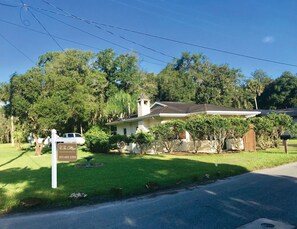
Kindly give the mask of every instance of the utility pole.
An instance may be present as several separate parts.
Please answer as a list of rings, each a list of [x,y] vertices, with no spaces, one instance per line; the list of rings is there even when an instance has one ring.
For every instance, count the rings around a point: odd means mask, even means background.
[[[15,145],[14,138],[14,116],[11,116],[11,132],[10,130],[11,134],[11,143],[13,147]]]

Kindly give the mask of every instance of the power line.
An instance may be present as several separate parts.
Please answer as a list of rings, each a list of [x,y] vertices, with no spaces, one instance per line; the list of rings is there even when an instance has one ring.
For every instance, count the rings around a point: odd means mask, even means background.
[[[289,66],[293,67],[297,67],[297,65],[289,63],[263,58],[258,57],[239,53],[221,49],[211,47],[193,43],[189,42],[181,41],[179,40],[152,34],[142,32],[134,30],[121,27],[108,24],[100,23],[93,21],[88,20],[77,17],[76,15],[70,14],[60,8],[55,6],[47,1],[44,0],[42,1],[61,11],[63,11],[72,16],[72,18],[82,21],[87,21],[91,23],[99,25],[129,32],[141,35],[150,37],[167,41],[185,45],[190,46],[196,47],[208,50],[222,53],[245,58],[252,59],[260,61],[272,63],[276,64]],[[52,13],[67,17],[67,15],[59,14],[56,12],[52,11],[47,11]],[[40,9],[46,11],[46,9]]]
[[[1,19],[0,18],[0,22],[15,26],[20,28],[24,29],[37,33],[44,35],[48,35],[47,33],[37,30],[30,28],[26,26],[24,26],[17,24]],[[99,48],[94,46],[89,45],[75,41],[68,39],[57,36],[52,34],[52,36],[60,40],[61,40],[73,43],[84,46],[95,49],[102,51],[103,50]]]
[[[163,66],[163,67],[166,65],[162,64],[161,64],[153,62],[147,61],[142,59],[141,61],[140,59],[140,62],[144,62],[155,65]]]
[[[252,56],[238,53],[220,49],[210,47],[197,44],[188,42],[186,42],[170,38],[157,35],[153,35],[148,33],[141,32],[129,29],[123,28],[116,26],[106,24],[98,23],[99,24],[102,26],[105,26],[133,33],[150,37],[159,39],[176,43],[186,45],[200,48],[204,49],[218,52],[246,58],[262,61],[278,64],[283,65],[294,67],[297,67],[297,65],[283,62],[273,60],[269,59]]]
[[[3,39],[13,47],[20,53],[25,57],[31,62],[35,65],[35,62],[28,56],[22,51],[12,43],[4,36],[0,33],[0,37],[2,37],[2,39]]]
[[[63,21],[49,15],[39,11],[33,8],[33,9],[39,13],[44,15],[63,24],[80,31],[96,38],[104,41],[111,44],[126,50],[130,51],[132,50],[126,47],[113,42],[98,36],[99,35],[94,34],[80,28],[73,25],[67,23]],[[142,54],[141,55],[154,60],[168,64],[167,63],[167,62],[161,60],[150,56],[142,53],[140,52],[136,52],[140,54]]]
[[[33,17],[40,25],[50,37],[59,47],[63,52],[64,50],[62,47],[57,41],[46,28],[35,15],[30,9],[29,7],[28,10],[28,11]],[[26,6],[25,3],[24,6]]]
[[[0,3],[1,6],[11,7],[15,7],[13,8],[17,7],[18,9],[19,5],[9,5],[11,4]]]
[[[125,31],[150,37],[167,41],[185,45],[196,47],[208,50],[222,53],[241,57],[246,58],[252,59],[260,61],[272,63],[276,64],[289,66],[293,67],[297,67],[297,65],[278,61],[249,55],[233,52],[226,50],[211,47],[193,43],[178,40],[170,38],[157,35],[155,35],[134,30],[121,27],[103,23],[99,23],[94,21],[83,19],[73,14],[71,14],[64,10],[44,0],[42,1],[60,11],[64,12],[68,15],[58,13],[54,11],[49,10],[40,8],[36,8],[36,9],[49,12],[58,15],[66,17],[70,17],[84,22],[90,24],[94,24],[98,26],[97,28],[102,29],[99,25]],[[175,58],[164,53],[143,45],[128,39],[122,36],[118,35],[120,38],[130,42],[134,44],[139,45],[150,50],[166,56]],[[112,35],[116,35],[114,33],[108,30],[104,30]],[[9,5],[8,6],[16,7],[18,6]],[[6,5],[8,4],[3,4]]]
[[[11,25],[24,29],[37,33],[44,35],[48,35],[47,33],[24,26],[17,24],[1,19],[0,18],[0,22]],[[93,46],[83,43],[76,41],[75,41],[57,36],[52,34],[52,36],[56,38],[57,39],[65,41],[76,44],[87,47],[101,51],[103,50],[103,49]],[[161,66],[166,66],[163,64],[155,63],[144,60],[141,60],[142,62],[146,62],[152,64],[158,65]],[[164,63],[166,63],[165,61]]]
[[[22,5],[22,3],[20,3],[20,1],[15,0],[17,1],[9,0],[3,0],[1,1],[12,3],[19,5]]]
[[[130,51],[130,49],[123,46],[110,41],[93,34],[90,33],[77,27],[73,26],[58,19],[50,16],[44,13],[40,12],[40,10],[56,14],[62,16],[67,17],[67,16],[72,18],[76,16],[68,14],[69,13],[58,7],[52,6],[69,15],[61,14],[60,14],[56,12],[40,8],[36,8],[25,4],[23,3],[22,7],[25,7],[29,9],[30,8],[44,15],[60,22],[66,25],[79,30],[92,36],[97,36],[95,37],[104,41],[124,49]],[[103,30],[114,36],[117,36],[124,40],[129,42],[140,46],[149,50],[170,58],[176,58],[174,57],[166,54],[162,52],[136,42],[126,38],[120,35],[117,35],[112,32],[108,30],[106,30],[97,25],[94,26],[97,28]],[[63,50],[63,48],[55,41],[53,37],[46,29],[32,12],[30,11],[31,14],[45,30],[50,37],[54,40],[59,47]],[[136,52],[139,54],[148,58],[167,64],[167,62],[158,59],[147,55],[140,52]],[[80,18],[76,18],[86,23],[90,24],[92,23],[88,21]],[[47,2],[47,4],[51,5],[51,4]]]
[[[167,57],[174,58],[176,58],[175,57],[168,55],[161,51],[159,51],[155,49],[139,43],[137,42],[120,35],[116,34],[113,32],[109,30],[107,30],[101,27],[97,24],[92,21],[87,20],[79,17],[68,12],[52,4],[47,1],[44,0],[42,1],[53,7],[64,13],[62,16],[74,18],[84,22],[90,25],[91,24],[95,26],[95,27],[108,33],[113,36],[115,36],[119,37],[119,38],[146,49],[151,51],[162,55]],[[66,16],[65,14],[66,12]],[[60,13],[59,15],[61,15]]]
[[[92,25],[96,27],[96,28],[104,31],[113,36],[119,37],[121,39],[131,43],[139,46],[146,49],[164,56],[171,58],[176,58],[163,52],[158,50],[142,44],[135,41],[127,38],[121,35],[119,35],[109,30],[105,29],[101,27],[97,24],[92,21],[81,18],[66,11],[46,1],[42,1],[49,5],[55,8],[64,13],[65,14],[60,14],[56,12],[40,8],[31,7],[39,10],[46,11],[52,13],[62,16],[66,17],[70,17],[70,18],[79,20],[90,25]]]

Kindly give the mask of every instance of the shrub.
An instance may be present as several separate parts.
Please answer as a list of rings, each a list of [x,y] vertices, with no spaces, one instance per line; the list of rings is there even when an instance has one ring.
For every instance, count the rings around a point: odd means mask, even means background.
[[[185,126],[187,131],[188,131],[192,138],[194,145],[194,150],[196,154],[201,146],[201,142],[208,134],[208,125],[205,120],[206,120],[206,116],[204,115],[194,115],[196,116],[192,116],[188,121],[187,119],[186,124]]]
[[[212,136],[216,143],[216,149],[217,153],[221,153],[223,149],[225,142],[225,141],[229,136],[231,129],[232,128],[230,119],[227,118],[219,115],[210,115],[212,116],[207,116],[206,121],[206,122],[208,126],[209,138]]]
[[[292,124],[289,130],[291,135],[292,135],[292,137],[296,138],[297,136],[297,123],[293,123],[295,124]]]
[[[266,116],[268,119],[272,121],[274,126],[272,134],[273,143],[275,147],[279,147],[278,146],[280,143],[280,137],[283,133],[284,135],[285,130],[290,130],[293,120],[289,115],[285,114],[281,114],[271,113]]]
[[[216,148],[217,153],[222,152],[226,139],[232,138],[236,140],[242,138],[244,134],[248,131],[249,127],[249,121],[243,119],[238,117],[228,117],[228,118],[218,115],[211,115],[213,116],[205,115],[196,115],[189,118],[186,122],[186,129],[191,136],[194,144],[195,153],[197,153],[201,145],[201,141],[205,139],[210,139],[208,140],[214,139],[216,143],[212,143]]]
[[[109,137],[111,137],[108,134],[101,130],[98,126],[95,126],[88,130],[85,135],[86,145],[91,152],[94,153],[100,153],[98,152],[104,153],[108,153],[110,149]]]
[[[116,135],[112,135],[109,139],[109,142],[112,149],[118,149],[119,152],[122,153],[125,146],[126,145],[130,143],[130,138],[125,135],[121,135],[117,134]]]
[[[13,135],[16,145],[17,150],[21,150],[21,143],[24,142],[24,132],[21,130],[15,130],[13,134]]]
[[[151,131],[155,138],[161,142],[168,153],[172,152],[175,145],[175,140],[179,139],[179,135],[183,133],[185,130],[185,125],[184,121],[180,120],[173,120],[167,122],[158,124],[151,128]]]
[[[42,154],[51,153],[52,149],[51,145],[47,145],[43,147],[41,151],[42,151]]]
[[[229,136],[226,138],[231,139],[233,139],[233,146],[238,150],[240,150],[240,141],[243,137],[245,133],[247,133],[250,128],[250,121],[239,117],[231,117],[230,119],[231,127],[229,131]]]
[[[253,119],[252,120],[253,123],[255,127],[256,136],[257,140],[257,144],[263,149],[265,149],[269,147],[278,147],[280,140],[280,135],[283,134],[285,130],[289,130],[288,131],[292,129],[292,118],[289,116],[285,114],[280,114],[272,113],[264,117],[257,117]]]
[[[252,119],[252,123],[254,124],[254,129],[256,133],[256,136],[257,144],[261,149],[265,149],[271,147],[272,145],[272,135],[274,126],[273,122],[265,117],[256,117]]]
[[[145,152],[152,143],[153,143],[154,139],[153,135],[150,133],[143,132],[139,132],[131,136],[131,138],[132,142],[136,143],[139,148],[140,148],[140,152],[141,154],[145,153]]]

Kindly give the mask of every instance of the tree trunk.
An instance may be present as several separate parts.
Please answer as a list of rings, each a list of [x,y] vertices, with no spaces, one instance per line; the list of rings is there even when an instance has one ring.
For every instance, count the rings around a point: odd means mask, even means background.
[[[6,143],[9,143],[9,132],[6,136]]]
[[[193,141],[194,153],[197,154],[198,152],[198,150],[196,146],[196,139],[193,139]]]
[[[36,146],[35,144],[35,156],[41,156],[42,152],[42,151],[43,146],[42,143],[38,143],[38,139],[37,135],[34,134],[34,138]]]
[[[258,110],[258,107],[256,95],[254,98],[255,106],[256,110]]]

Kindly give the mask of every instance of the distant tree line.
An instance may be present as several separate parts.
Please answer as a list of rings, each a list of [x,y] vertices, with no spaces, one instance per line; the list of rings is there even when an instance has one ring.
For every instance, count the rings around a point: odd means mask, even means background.
[[[240,69],[231,68],[227,65],[217,65],[212,63],[202,54],[183,53],[180,57],[170,63],[158,74],[143,71],[139,66],[139,61],[137,55],[130,53],[118,55],[111,49],[107,49],[98,53],[88,52],[77,50],[68,50],[64,52],[51,52],[40,56],[37,65],[23,74],[12,74],[10,82],[0,84],[0,98],[6,105],[0,109],[0,142],[8,142],[11,131],[10,118],[14,117],[16,130],[24,133],[23,139],[31,132],[36,140],[40,136],[49,135],[49,130],[55,127],[60,133],[67,132],[84,132],[96,124],[102,126],[108,121],[127,117],[136,112],[137,108],[136,99],[142,93],[148,95],[152,101],[160,100],[205,103],[241,108],[252,109],[297,107],[297,76],[289,72],[284,72],[280,77],[273,79],[261,70],[255,70],[248,79],[242,74]],[[41,152],[37,150],[37,154]]]

